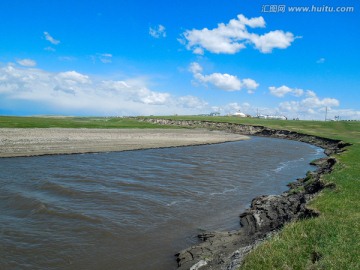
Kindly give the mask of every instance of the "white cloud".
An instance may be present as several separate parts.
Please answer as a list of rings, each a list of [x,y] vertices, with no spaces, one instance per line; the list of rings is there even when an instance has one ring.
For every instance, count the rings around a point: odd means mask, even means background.
[[[295,118],[299,117],[303,119],[323,119],[326,107],[330,111],[332,111],[334,107],[340,106],[340,102],[337,99],[328,97],[324,98],[319,98],[315,92],[308,89],[305,93],[305,97],[301,100],[286,101],[279,104],[278,110],[287,115]]]
[[[241,90],[242,84],[240,80],[235,76],[229,74],[213,73],[209,75],[203,75],[199,73],[198,73],[193,76],[198,80],[198,81],[205,84],[209,83],[215,86],[216,88],[227,91],[237,91]]]
[[[195,29],[191,30],[186,30],[183,34],[183,38],[180,42],[185,45],[188,50],[192,50],[196,54],[203,54],[205,50],[214,53],[234,54],[245,48],[247,44],[251,44],[262,53],[271,53],[274,48],[284,49],[290,46],[295,39],[294,35],[290,32],[286,32],[279,30],[271,31],[262,35],[248,32],[247,27],[254,28],[265,28],[265,22],[263,17],[258,17],[249,19],[240,13],[236,19],[230,20],[228,24],[220,23],[218,24],[217,28],[212,29],[204,28],[200,30]]]
[[[304,90],[302,89],[296,89],[298,88],[292,90],[292,94],[297,97],[299,97],[303,95],[304,94]]]
[[[166,29],[163,25],[159,24],[158,26],[153,28],[151,26],[149,29],[149,33],[153,38],[157,38],[166,37]]]
[[[301,95],[305,94],[305,98],[300,101],[293,101],[290,103],[288,102],[280,103],[289,108],[291,104],[293,107],[298,108],[302,108],[301,107],[305,108],[309,108],[332,107],[337,107],[341,104],[340,103],[337,99],[328,97],[323,99],[319,98],[315,92],[311,90],[307,90],[305,91],[301,89],[292,89],[286,86],[283,86],[278,88],[270,87],[269,88],[269,89],[272,93],[273,94],[281,97],[290,92],[294,95],[298,97],[303,96]],[[297,91],[299,91],[300,95],[296,95]]]
[[[31,59],[19,59],[21,60],[17,60],[17,63],[22,66],[28,67],[32,67],[36,66],[37,63],[35,63],[37,62]]]
[[[45,47],[44,50],[52,52],[53,52],[57,50],[52,47],[48,46],[49,47]]]
[[[194,74],[200,73],[204,70],[203,69],[199,63],[195,62],[194,62],[190,64],[189,71]]]
[[[290,112],[297,112],[301,111],[300,101],[287,101],[279,104],[279,108],[283,111]]]
[[[280,103],[276,109],[278,114],[285,115],[290,118],[310,119],[314,119],[323,120],[324,118],[326,107],[329,112],[334,111],[333,107],[339,107],[341,103],[337,99],[329,97],[321,98],[312,90],[306,90],[294,88],[292,88],[284,85],[280,87],[269,87],[270,93],[278,97],[283,97],[286,95],[290,95],[299,99],[295,100],[288,100]]]
[[[57,40],[51,36],[48,32],[44,32],[44,35],[45,39],[54,45],[58,45],[60,42],[61,41]]]
[[[168,93],[158,92],[149,90],[147,87],[133,81],[123,81],[105,80],[100,82],[91,84],[91,91],[95,92],[97,96],[98,95],[103,95],[109,97],[122,99],[120,100],[125,101],[137,103],[149,105],[166,105],[170,100],[170,94]],[[79,78],[79,82],[84,83],[87,78],[81,77]]]
[[[251,94],[259,85],[257,82],[249,78],[241,80],[236,76],[225,73],[214,73],[207,75],[202,75],[203,68],[196,62],[190,63],[189,71],[193,73],[193,75],[197,82],[204,84],[204,85],[211,84],[217,88],[222,90],[229,91],[239,91],[244,88],[248,90]]]
[[[317,96],[315,92],[310,90],[307,90],[306,92],[306,96],[309,97],[316,97]]]
[[[231,102],[233,103],[230,103],[222,107],[221,110],[226,114],[233,113],[239,111],[243,111],[242,107],[239,103],[235,102]]]
[[[340,103],[337,99],[331,98],[325,98],[321,99],[317,96],[315,92],[307,89],[306,94],[306,98],[303,99],[299,101],[288,101],[280,103],[280,107],[285,110],[292,111],[297,111],[303,109],[307,110],[311,108],[311,109],[323,107],[336,107],[340,105]],[[283,86],[284,92],[287,88],[290,91],[294,91],[289,88]],[[278,94],[283,94],[280,92],[278,92]],[[276,88],[278,89],[282,88],[280,87],[281,88]]]
[[[240,103],[236,102],[232,102],[225,105],[217,107],[213,107],[213,111],[219,111],[223,114],[227,115],[228,114],[233,114],[236,112],[240,112],[251,115],[256,115],[256,109],[258,108],[255,108],[248,103],[246,102]]]
[[[108,53],[102,53],[104,54],[99,54],[99,58],[102,63],[111,63],[112,61],[112,59],[113,55]]]
[[[76,60],[76,58],[72,56],[61,56],[57,58],[61,61],[67,62],[71,62]]]
[[[351,109],[332,109],[328,110],[328,119],[335,119],[335,117],[339,117],[339,120],[359,120],[360,118],[360,111],[355,110]]]
[[[193,96],[187,95],[189,96],[183,96],[178,99],[177,102],[178,105],[187,108],[191,108],[202,109],[207,107],[208,105],[209,104],[205,101]]]
[[[285,32],[281,30],[275,30],[277,31],[272,31],[260,36],[255,34],[252,34],[250,39],[254,44],[257,49],[263,53],[271,53],[274,48],[284,49],[290,46],[292,44],[290,43],[294,41],[294,36],[293,34],[289,32]]]
[[[238,17],[238,21],[234,20],[234,19],[230,21],[230,25],[231,24],[240,28],[246,28],[243,26],[248,26],[252,28],[256,28],[261,27],[259,28],[264,28],[266,24],[264,19],[261,16],[259,17],[248,19],[244,16],[244,15],[240,14],[236,17]]]
[[[193,52],[194,54],[203,55],[204,53],[204,52],[203,48],[199,47],[195,48],[194,48]]]
[[[61,82],[65,82],[66,84],[70,84],[70,85],[91,83],[91,81],[88,76],[81,74],[75,71],[68,71],[66,72],[61,72],[54,76],[55,78],[56,79]]]
[[[231,114],[238,111],[255,116],[259,113],[265,115],[285,115],[288,119],[299,118],[305,120],[324,120],[326,107],[327,107],[327,119],[334,119],[339,116],[341,120],[360,120],[360,111],[351,109],[337,109],[336,107],[340,106],[339,101],[333,98],[325,97],[327,98],[319,98],[314,91],[308,90],[297,100],[293,100],[282,102],[276,107],[266,107],[250,105],[249,103],[245,102],[241,103],[233,102],[220,106],[211,106],[211,111],[221,112],[221,114]]]
[[[325,58],[321,58],[316,61],[317,64],[321,64],[325,63],[326,58],[325,60]]]
[[[260,85],[254,80],[249,78],[241,80],[243,85],[245,89],[246,88],[248,93],[250,94],[254,93],[254,92],[257,88]]]
[[[20,111],[24,109],[24,103],[29,112],[32,108],[39,114],[39,107],[44,113],[61,113],[99,115],[138,115],[161,114],[171,114],[175,113],[184,114],[192,114],[203,113],[208,110],[207,103],[194,96],[174,96],[167,92],[153,91],[146,86],[147,82],[139,78],[135,78],[124,80],[112,80],[100,79],[74,71],[68,71],[55,73],[46,71],[39,69],[18,68],[12,65],[8,65],[0,68],[0,106],[9,108]],[[17,104],[23,104],[19,108]]]
[[[94,55],[91,55],[90,57],[94,63],[98,61],[103,62],[101,63],[107,64],[112,63],[112,59],[113,55],[109,53],[98,53]]]
[[[320,99],[316,96],[317,97],[308,97],[301,101],[301,105],[307,107],[311,108],[326,107],[336,107],[340,105],[340,102],[336,99],[332,98],[328,98]]]
[[[283,85],[279,87],[272,86],[268,88],[271,94],[277,97],[284,97],[285,95],[290,93],[291,94],[294,96],[299,97],[303,95],[304,94],[304,90],[295,88],[291,88],[287,86]]]

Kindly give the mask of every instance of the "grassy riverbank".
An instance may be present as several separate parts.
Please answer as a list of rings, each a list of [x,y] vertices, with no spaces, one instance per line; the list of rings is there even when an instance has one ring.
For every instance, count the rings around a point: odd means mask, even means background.
[[[253,125],[261,125],[276,129],[283,129],[335,139],[339,139],[352,144],[347,151],[335,157],[338,161],[333,172],[322,179],[326,182],[336,184],[335,189],[326,189],[312,201],[310,207],[320,212],[320,217],[304,220],[286,225],[280,233],[263,243],[247,257],[242,269],[360,269],[360,213],[359,209],[360,205],[360,122],[291,121],[225,117],[168,117],[168,119],[181,120],[195,120],[225,122]]]

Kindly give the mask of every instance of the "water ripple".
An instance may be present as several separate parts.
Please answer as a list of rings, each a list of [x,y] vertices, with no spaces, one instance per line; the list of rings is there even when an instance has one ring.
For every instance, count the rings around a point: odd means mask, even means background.
[[[144,269],[144,261],[148,262],[145,269],[176,269],[173,254],[197,241],[192,236],[197,234],[199,230],[234,229],[239,227],[238,214],[246,208],[253,197],[264,194],[278,194],[285,190],[288,182],[302,176],[313,167],[307,163],[323,155],[321,149],[303,143],[265,138],[252,138],[251,140],[213,145],[98,154],[54,156],[26,158],[0,159],[0,229],[0,253],[1,269]]]

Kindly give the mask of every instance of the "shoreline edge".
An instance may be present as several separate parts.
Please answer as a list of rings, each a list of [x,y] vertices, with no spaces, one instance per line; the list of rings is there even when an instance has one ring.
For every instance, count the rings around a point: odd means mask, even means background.
[[[194,270],[218,269],[237,270],[241,266],[246,255],[259,244],[278,231],[287,223],[306,218],[316,217],[320,214],[307,207],[307,203],[315,197],[323,188],[335,188],[335,184],[325,184],[321,179],[322,175],[330,173],[337,161],[332,155],[346,151],[345,147],[352,145],[339,140],[335,140],[291,131],[274,129],[261,126],[255,126],[239,124],[205,121],[156,119],[147,118],[140,120],[152,123],[185,127],[205,128],[211,130],[221,130],[242,135],[259,136],[294,140],[307,143],[323,148],[327,157],[316,160],[310,163],[317,166],[316,170],[307,174],[304,178],[300,178],[289,184],[289,190],[279,195],[259,196],[253,199],[249,208],[239,215],[241,229],[229,232],[207,232],[197,235],[202,242],[181,251],[175,255],[179,270],[189,269]]]

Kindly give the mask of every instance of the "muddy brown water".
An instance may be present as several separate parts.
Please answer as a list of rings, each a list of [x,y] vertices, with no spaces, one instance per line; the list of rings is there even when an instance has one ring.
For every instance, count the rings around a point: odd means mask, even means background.
[[[230,230],[239,228],[239,215],[255,196],[266,194],[279,194],[287,189],[286,184],[314,169],[308,162],[324,155],[321,149],[304,143],[270,138],[253,137],[249,140],[210,145],[107,153],[48,156],[24,158],[0,158],[0,269],[152,269],[161,270],[176,269],[174,253],[197,242],[196,234],[206,230]]]

